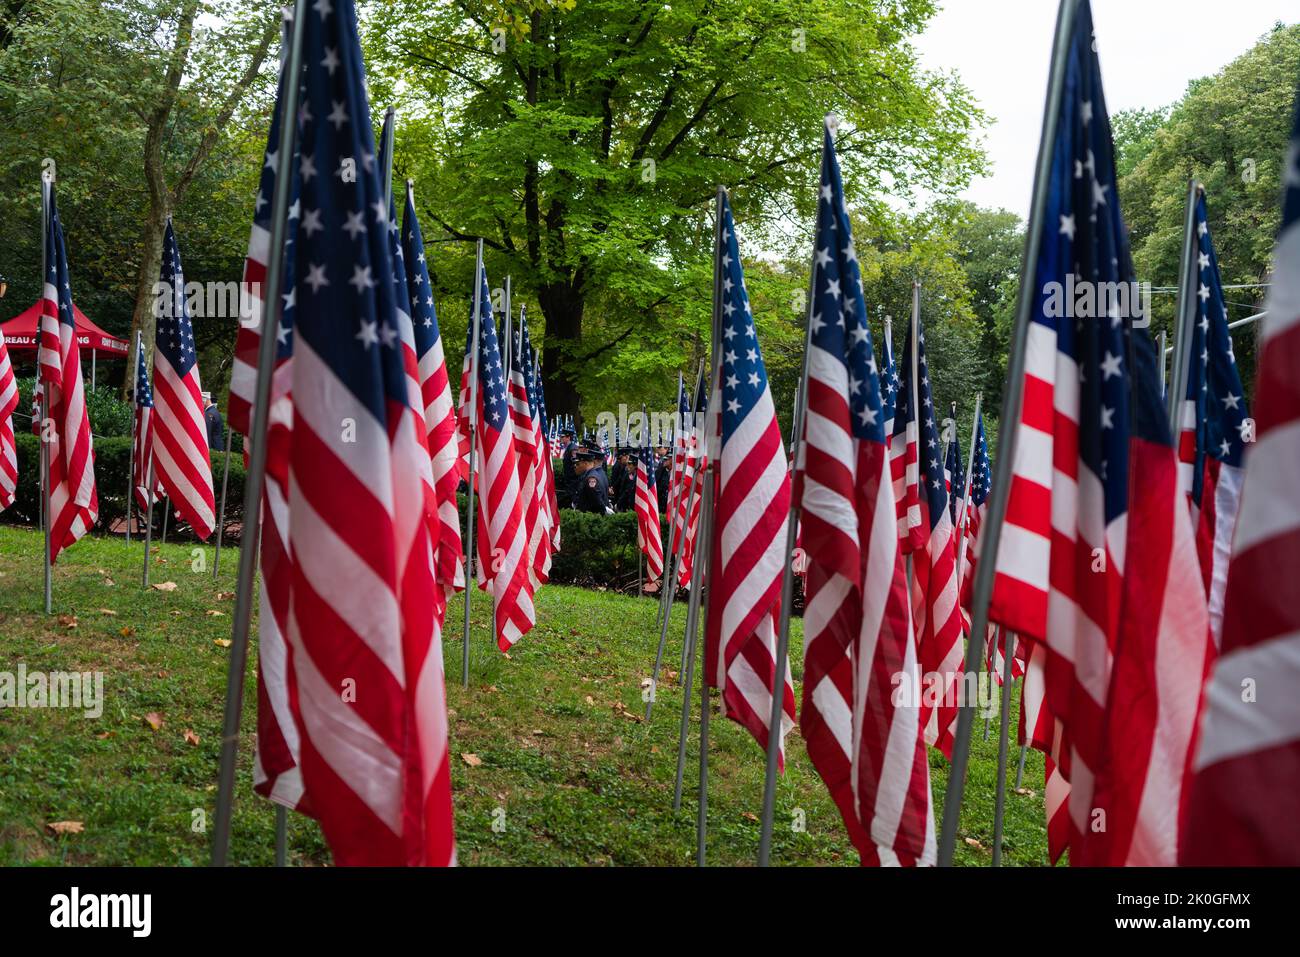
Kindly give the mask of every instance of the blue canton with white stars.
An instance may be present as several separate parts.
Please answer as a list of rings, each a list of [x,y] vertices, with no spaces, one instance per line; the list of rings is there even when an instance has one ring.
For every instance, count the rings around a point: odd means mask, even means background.
[[[948,444],[947,456],[945,467],[950,479],[950,487],[949,506],[950,516],[955,525],[958,519],[958,503],[965,493],[965,482],[964,465],[962,457],[959,436],[956,433]],[[955,402],[951,407],[951,418],[955,424],[957,412]]]
[[[860,271],[831,130],[827,127],[824,131],[823,155],[814,254],[813,302],[809,321],[812,346],[845,365],[852,430],[854,438],[883,444],[886,440],[884,425],[885,415]]]
[[[479,293],[480,323],[478,362],[478,386],[484,424],[500,432],[509,423],[509,413],[506,397],[507,390],[496,325],[492,311],[491,294],[485,266],[480,273]],[[467,335],[466,353],[472,351],[474,329],[472,307]]]
[[[916,388],[917,400],[923,413],[918,433],[918,480],[926,497],[931,530],[937,525],[948,504],[940,441],[935,418],[926,357],[923,324],[918,315],[917,326],[920,345],[917,358],[918,383]],[[911,410],[913,389],[911,384],[913,338],[910,332],[905,341],[901,364],[897,368],[898,373],[897,404],[893,431],[895,435],[905,435],[908,422],[912,420]]]
[[[1130,314],[1126,316],[1113,301],[1105,317],[1053,317],[1046,308],[1052,283],[1064,290],[1071,275],[1076,283],[1111,284],[1135,281],[1126,231],[1118,204],[1112,133],[1105,103],[1098,58],[1093,48],[1093,27],[1089,4],[1079,6],[1066,66],[1066,78],[1046,204],[1043,241],[1037,253],[1035,288],[1040,299],[1032,320],[1055,330],[1057,350],[1077,363],[1079,382],[1079,455],[1082,465],[1099,478],[1104,492],[1104,517],[1108,524],[1127,511],[1131,384],[1127,364]],[[1149,402],[1137,405],[1139,414],[1133,424],[1153,439],[1160,440],[1159,416],[1153,419]],[[1169,444],[1168,419],[1164,419],[1163,444]]]
[[[893,355],[893,346],[889,336],[882,329],[881,346],[883,365],[883,373],[880,378],[882,401],[882,413],[885,426],[892,436],[895,416],[897,394],[900,381]]]
[[[1208,455],[1230,466],[1240,467],[1244,453],[1248,411],[1228,329],[1228,314],[1216,255],[1208,224],[1208,211],[1204,195],[1200,195],[1195,208],[1198,250],[1197,321],[1192,333],[1186,399],[1194,403],[1196,411],[1196,456],[1193,472],[1192,498],[1197,505],[1201,504],[1204,482],[1204,459]]]
[[[723,195],[721,203],[722,223],[720,257],[721,274],[722,352],[720,367],[722,406],[721,413],[723,442],[738,429],[743,420],[767,390],[768,382],[764,364],[760,352],[741,266],[731,209],[727,198]]]
[[[291,192],[285,236],[286,254],[283,258],[283,288],[288,291],[282,294],[279,324],[277,330],[277,359],[284,360],[292,354],[292,337],[293,319],[297,298],[295,257],[290,254],[301,224],[309,236],[322,228],[319,211],[314,211],[304,220],[300,198],[301,178],[298,174],[300,156],[296,140],[294,160],[291,166]],[[281,104],[283,100],[286,79],[282,74],[280,80],[268,136],[268,143],[255,202],[254,225],[269,234],[271,227],[272,203],[276,182],[281,124]],[[286,45],[290,24],[286,24]]]
[[[136,408],[152,408],[154,404],[143,347],[143,342],[138,342],[136,363],[137,373],[134,397]]]
[[[70,279],[63,232],[55,198],[55,186],[51,184],[48,191],[49,213],[46,238],[47,247],[47,265],[46,282],[56,287],[59,323],[75,327]]]
[[[403,215],[402,240],[410,305],[417,356],[422,357],[433,347],[440,334],[422,235],[415,210],[413,193],[408,189]]]
[[[985,505],[991,490],[991,468],[982,412],[977,421],[975,452],[972,464],[971,491],[970,496],[972,504],[977,507]]]
[[[295,332],[331,369],[338,379],[380,423],[388,422],[388,408],[410,405],[396,312],[409,301],[390,234],[390,214],[377,165],[353,0],[317,0],[306,15],[302,99],[297,118],[299,133],[300,220],[295,244],[297,315]]]
[[[160,278],[161,283],[170,291],[169,301],[164,303],[157,320],[155,343],[157,350],[164,355],[178,376],[184,378],[196,363],[196,353],[191,323],[188,313],[184,287],[185,281],[177,242],[172,224],[169,220],[165,231]]]

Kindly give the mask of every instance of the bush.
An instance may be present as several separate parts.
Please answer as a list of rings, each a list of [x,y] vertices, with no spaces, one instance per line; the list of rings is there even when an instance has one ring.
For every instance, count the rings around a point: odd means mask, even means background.
[[[598,515],[565,508],[561,514],[561,549],[553,558],[550,580],[555,583],[635,590],[638,562],[636,514]],[[131,442],[129,435],[99,438],[94,441],[95,470],[99,504],[99,530],[106,529],[125,516],[129,477]],[[8,510],[0,514],[0,521],[10,524],[38,525],[40,504],[38,488],[39,442],[36,436],[21,430],[16,437],[19,473],[16,500]],[[245,481],[243,459],[238,449],[231,454],[226,513],[227,540],[239,540],[230,530],[241,523]],[[213,489],[219,502],[225,453],[212,452]],[[169,524],[169,539],[188,540],[194,537],[187,526],[179,530]],[[467,495],[458,496],[462,533],[464,537]],[[161,508],[154,508],[155,527],[161,527]],[[667,550],[668,534],[666,522],[661,533]]]
[[[130,437],[133,426],[133,408],[131,403],[123,401],[118,397],[116,388],[100,387],[92,390],[87,383],[85,387],[85,400],[92,432],[96,439],[121,436]],[[30,426],[30,416],[32,408],[32,392],[35,378],[18,379],[19,395],[18,416],[14,417],[16,431]]]
[[[99,506],[98,528],[105,529],[125,516],[130,472],[131,439],[129,435],[94,439],[94,464]],[[26,432],[19,432],[16,437],[18,465],[18,486],[14,504],[0,515],[0,520],[10,524],[39,524],[40,505],[39,484],[40,444],[37,437]],[[241,522],[245,473],[241,454],[236,451],[231,454],[226,514],[227,527]],[[212,452],[210,456],[213,473],[213,487],[219,503],[225,452]],[[160,527],[162,510],[155,507],[155,524]],[[178,537],[193,537],[187,526]]]

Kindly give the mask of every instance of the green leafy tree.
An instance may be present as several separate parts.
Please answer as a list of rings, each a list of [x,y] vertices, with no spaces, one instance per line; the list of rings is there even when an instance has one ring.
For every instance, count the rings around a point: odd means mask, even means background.
[[[162,235],[168,214],[176,213],[189,279],[204,277],[192,264],[220,263],[222,280],[238,277],[238,250],[244,241],[258,162],[245,145],[241,125],[265,106],[270,85],[263,64],[279,23],[277,7],[266,0],[250,3],[233,0],[122,0],[109,4],[84,0],[6,0],[14,15],[0,35],[0,155],[0,241],[14,261],[15,291],[29,301],[39,295],[39,173],[48,168],[56,173],[77,302],[111,331],[127,337],[142,328],[152,342],[152,288],[159,271]],[[234,322],[205,325],[199,342],[234,339]],[[229,210],[241,209],[237,245]]]
[[[971,134],[984,118],[958,77],[924,71],[910,42],[935,12],[934,0],[777,0],[757,5],[739,0],[686,0],[671,5],[645,0],[393,0],[371,9],[367,37],[375,102],[399,107],[398,173],[416,178],[420,212],[432,237],[435,283],[456,303],[444,323],[450,341],[461,330],[472,270],[472,238],[484,238],[492,277],[512,274],[519,300],[532,300],[544,318],[543,370],[551,413],[580,413],[579,397],[602,392],[591,376],[631,386],[657,374],[668,391],[671,371],[688,366],[707,338],[711,211],[716,185],[728,184],[750,260],[806,247],[815,198],[823,115],[833,110],[844,119],[837,142],[851,202],[866,208],[889,195],[954,194],[983,164]]]
[[[1233,285],[1265,282],[1270,272],[1273,247],[1280,222],[1280,173],[1288,142],[1297,77],[1300,73],[1300,27],[1278,25],[1251,49],[1214,76],[1193,82],[1184,98],[1168,110],[1168,117],[1154,130],[1146,118],[1129,116],[1117,125],[1117,152],[1131,167],[1119,186],[1139,278],[1158,287],[1176,286],[1182,245],[1188,180],[1195,177],[1206,187],[1211,227],[1225,284]],[[1236,357],[1249,395],[1254,391],[1255,335],[1248,333],[1235,336]],[[1262,307],[1263,288],[1229,291],[1231,319],[1242,318]],[[1172,295],[1155,296],[1154,328],[1170,330],[1175,301]]]

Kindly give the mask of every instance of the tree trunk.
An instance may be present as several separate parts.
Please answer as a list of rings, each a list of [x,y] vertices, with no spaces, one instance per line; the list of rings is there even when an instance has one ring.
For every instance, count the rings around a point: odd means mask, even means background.
[[[154,299],[153,286],[159,280],[167,213],[165,207],[154,208],[152,202],[142,230],[140,267],[137,276],[134,307],[130,337],[130,363],[134,362],[136,334],[142,331],[146,360],[152,355],[156,321],[153,309]],[[123,398],[135,385],[128,374],[124,377]]]
[[[538,291],[539,304],[546,321],[546,331],[542,352],[542,374],[548,416],[557,421],[566,415],[572,415],[576,427],[581,432],[579,393],[580,378],[584,371],[574,354],[580,351],[584,297],[566,281],[542,285]]]

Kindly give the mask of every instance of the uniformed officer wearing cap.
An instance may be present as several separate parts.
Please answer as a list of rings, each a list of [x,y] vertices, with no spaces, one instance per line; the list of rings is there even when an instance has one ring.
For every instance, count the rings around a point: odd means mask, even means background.
[[[620,448],[611,481],[611,489],[615,510],[619,512],[634,511],[635,501],[637,481],[637,467],[634,450],[630,448]]]
[[[591,441],[585,443],[576,453],[577,486],[573,499],[573,506],[580,511],[598,514],[608,514],[613,513],[609,506],[609,481],[604,468],[604,452]]]
[[[572,428],[564,428],[560,430],[561,454],[561,472],[556,489],[557,505],[561,508],[567,508],[573,506],[573,497],[576,486],[577,478],[575,465],[577,452],[576,433]]]

